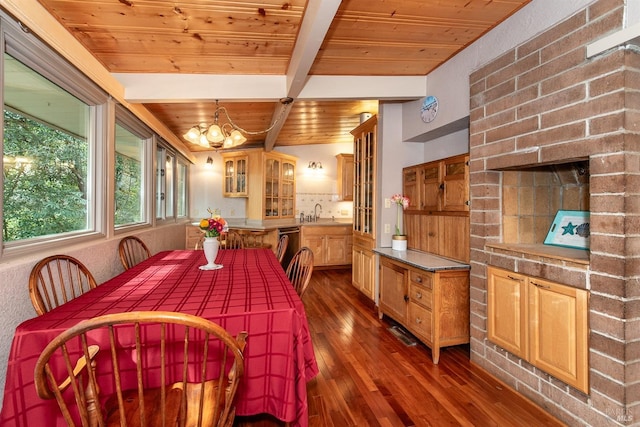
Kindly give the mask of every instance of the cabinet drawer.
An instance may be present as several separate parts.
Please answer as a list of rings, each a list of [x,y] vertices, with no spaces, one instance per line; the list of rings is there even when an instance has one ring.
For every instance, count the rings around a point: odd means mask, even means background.
[[[432,292],[430,288],[415,284],[413,281],[410,285],[410,294],[411,301],[424,307],[424,308],[431,309],[432,307]]]
[[[410,281],[423,287],[430,290],[433,288],[433,281],[432,274],[422,271],[410,270]]]
[[[430,343],[433,341],[432,332],[432,311],[412,302],[409,303],[408,312],[409,317],[408,326],[412,332]]]

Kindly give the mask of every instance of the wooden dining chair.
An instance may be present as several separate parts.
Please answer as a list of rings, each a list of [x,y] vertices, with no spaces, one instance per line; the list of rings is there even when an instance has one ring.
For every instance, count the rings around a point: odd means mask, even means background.
[[[219,249],[243,249],[244,246],[242,238],[238,232],[232,230],[225,233],[223,233],[219,236],[220,244]]]
[[[289,236],[285,234],[284,234],[279,238],[276,250],[276,256],[279,262],[282,263],[288,246],[289,240]]]
[[[301,247],[294,255],[287,267],[286,274],[299,296],[302,297],[309,284],[314,265],[314,256],[312,250],[307,247]]]
[[[91,289],[96,288],[97,284],[93,276],[86,266],[77,259],[67,255],[55,255],[44,258],[34,266],[29,277],[29,293],[34,308],[37,314],[41,315],[62,304],[82,294]]]
[[[105,315],[81,321],[60,334],[47,345],[38,358],[35,369],[35,385],[37,393],[42,399],[56,399],[67,425],[100,426],[232,426],[235,415],[235,395],[244,371],[243,355],[247,334],[243,331],[235,338],[219,325],[200,317],[182,313],[161,311],[135,311]]]
[[[151,253],[145,243],[139,238],[135,236],[128,236],[120,240],[119,245],[119,254],[121,262],[125,270],[127,270],[150,257]]]

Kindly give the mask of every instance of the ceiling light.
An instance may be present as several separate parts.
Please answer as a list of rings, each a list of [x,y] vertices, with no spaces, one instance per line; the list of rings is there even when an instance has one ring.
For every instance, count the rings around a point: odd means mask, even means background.
[[[285,113],[285,108],[281,109],[279,116],[267,129],[259,131],[248,131],[235,124],[230,117],[226,108],[219,106],[218,100],[216,100],[216,108],[214,112],[214,119],[213,124],[209,125],[205,123],[201,123],[191,128],[183,135],[184,139],[194,144],[209,148],[232,148],[240,145],[247,141],[246,135],[256,135],[266,133],[273,129]],[[287,106],[293,102],[293,98],[281,98],[280,103]],[[227,122],[219,124],[220,112],[226,116]]]

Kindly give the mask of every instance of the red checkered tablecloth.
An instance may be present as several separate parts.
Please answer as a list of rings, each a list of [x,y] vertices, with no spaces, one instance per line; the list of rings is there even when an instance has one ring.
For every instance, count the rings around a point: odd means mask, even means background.
[[[43,315],[22,323],[16,330],[9,358],[0,426],[65,426],[54,400],[46,401],[39,398],[35,390],[33,374],[35,363],[43,348],[58,334],[81,320],[109,313],[145,310],[161,310],[182,312],[197,315],[218,323],[233,335],[244,330],[248,331],[248,343],[245,351],[246,369],[237,399],[237,415],[268,413],[282,420],[301,426],[308,425],[306,382],[313,378],[318,372],[304,307],[272,251],[267,249],[249,249],[245,250],[219,250],[216,263],[224,265],[220,270],[202,271],[198,267],[206,262],[202,251],[174,251],[162,252],[83,295]]]

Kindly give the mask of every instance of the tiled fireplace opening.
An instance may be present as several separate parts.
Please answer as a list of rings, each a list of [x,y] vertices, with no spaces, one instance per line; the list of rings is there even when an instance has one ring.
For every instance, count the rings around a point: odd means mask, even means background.
[[[589,211],[589,162],[585,160],[575,162],[521,169],[502,172],[502,200],[503,214],[502,221],[503,243],[512,244],[539,244],[544,242],[557,210],[568,210]]]
[[[622,29],[625,13],[625,0],[595,0],[579,12],[479,68],[470,75],[470,168],[471,360],[569,425],[612,426],[640,426],[640,257],[640,129],[640,49],[634,45],[619,46],[590,59],[585,46]],[[487,266],[493,266],[589,291],[588,313],[589,385],[584,394],[487,340]],[[556,212],[561,209],[589,211],[590,220],[589,250],[554,248],[543,243]]]

